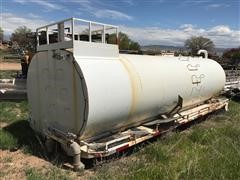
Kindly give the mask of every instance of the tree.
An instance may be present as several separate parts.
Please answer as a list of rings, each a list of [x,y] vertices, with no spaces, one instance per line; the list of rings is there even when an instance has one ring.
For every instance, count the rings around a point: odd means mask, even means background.
[[[130,40],[127,34],[120,32],[119,35],[119,49],[122,50],[129,50],[129,46]]]
[[[119,35],[119,49],[122,50],[140,50],[140,46],[139,43],[136,42],[130,39],[128,35],[124,33],[120,32]]]
[[[130,39],[128,35],[124,33],[120,32],[119,33],[119,49],[122,50],[140,50],[140,46],[139,43],[136,42]],[[116,44],[116,34],[114,33],[115,34],[110,34],[108,38],[108,43],[112,44]]]
[[[197,37],[195,36],[194,36],[189,39],[185,41],[185,47],[189,50],[190,50],[191,55],[195,56],[196,55],[197,55],[198,50],[203,49],[207,50],[208,51],[212,51],[214,48],[214,44],[210,39],[202,37],[202,36]]]
[[[31,29],[30,29],[25,26],[21,26],[17,28],[11,36],[11,41],[16,42],[17,42],[20,47],[24,49],[32,50],[34,49],[36,44],[35,39],[29,38],[28,39],[27,34],[31,33],[32,32]]]
[[[141,47],[140,46],[137,42],[131,41],[130,40],[129,50],[138,50],[139,51]]]
[[[235,48],[228,50],[224,52],[222,58],[223,56],[223,61],[227,63],[228,64],[236,66],[240,63],[240,46],[239,48]]]
[[[0,42],[4,41],[3,40],[4,34],[4,32],[0,26]]]

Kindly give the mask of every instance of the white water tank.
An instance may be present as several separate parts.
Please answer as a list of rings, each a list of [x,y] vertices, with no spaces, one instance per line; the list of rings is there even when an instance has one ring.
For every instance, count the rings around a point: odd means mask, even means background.
[[[52,51],[39,52],[35,55],[29,68],[28,81],[28,97],[30,105],[32,118],[32,126],[40,132],[49,127],[54,127],[63,131],[78,134],[81,139],[90,138],[103,133],[108,133],[114,130],[121,129],[150,119],[162,114],[168,113],[175,107],[178,102],[178,96],[182,97],[183,101],[183,108],[201,103],[216,95],[223,89],[225,82],[225,74],[221,66],[213,60],[202,58],[180,57],[168,57],[140,55],[120,55],[115,58],[73,56],[71,52],[62,50],[58,52],[63,59],[56,58]]]
[[[221,66],[215,61],[207,58],[195,57],[177,57],[119,54],[118,46],[111,44],[95,42],[91,42],[91,38],[86,42],[78,38],[70,41],[64,41],[64,25],[65,21],[57,22],[59,34],[62,36],[57,43],[50,44],[49,37],[44,45],[38,45],[38,51],[33,58],[29,68],[27,83],[28,97],[31,113],[31,126],[37,131],[43,134],[50,128],[54,128],[66,133],[69,132],[78,135],[79,140],[86,140],[104,135],[138,125],[144,122],[152,120],[163,114],[169,114],[180,103],[182,109],[200,104],[216,95],[224,88],[225,80],[225,73]],[[73,27],[76,19],[71,19],[72,37],[80,37],[75,30],[77,26]],[[103,28],[102,32],[108,29],[109,25],[100,24]],[[41,28],[49,29],[55,23]],[[88,22],[90,27],[93,22]],[[49,34],[48,30],[43,34]],[[104,33],[102,37],[108,37]],[[91,28],[90,33],[89,37],[91,37]]]

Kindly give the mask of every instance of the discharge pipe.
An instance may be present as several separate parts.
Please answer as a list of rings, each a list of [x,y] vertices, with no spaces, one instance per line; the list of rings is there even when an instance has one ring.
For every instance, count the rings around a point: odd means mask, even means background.
[[[82,163],[80,158],[81,158],[80,154],[81,152],[79,144],[75,142],[72,142],[70,145],[70,149],[72,153],[73,157],[73,162],[74,170],[77,171],[81,170],[85,168],[85,165]]]

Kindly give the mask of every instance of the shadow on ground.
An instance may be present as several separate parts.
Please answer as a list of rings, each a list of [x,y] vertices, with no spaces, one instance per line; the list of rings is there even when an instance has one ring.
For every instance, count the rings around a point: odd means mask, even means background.
[[[26,120],[20,120],[15,122],[14,122],[7,126],[2,129],[3,131],[13,137],[15,141],[14,145],[11,145],[11,147],[6,147],[0,148],[1,150],[7,149],[11,151],[16,151],[20,149],[25,153],[27,153],[35,156],[50,162],[54,165],[56,166],[66,168],[63,166],[61,166],[65,163],[71,163],[72,159],[65,154],[61,148],[59,144],[56,144],[52,153],[48,153],[46,148],[45,145],[45,139],[40,135],[35,132],[30,126],[28,121]],[[87,161],[86,163],[88,164],[92,162]],[[67,166],[66,169],[70,169]]]
[[[21,120],[14,122],[7,126],[3,128],[3,130],[12,135],[17,142],[15,147],[13,149],[9,149],[13,151],[16,149],[23,148],[24,150],[25,151],[34,155],[35,155],[39,156],[43,151],[42,139],[33,131],[29,125],[29,122],[26,120]]]

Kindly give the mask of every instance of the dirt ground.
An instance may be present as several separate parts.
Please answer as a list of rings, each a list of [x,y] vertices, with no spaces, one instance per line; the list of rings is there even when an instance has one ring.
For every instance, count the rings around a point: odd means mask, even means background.
[[[1,62],[0,65],[0,70],[21,70],[21,64],[19,63],[15,63]]]
[[[43,159],[41,159],[35,156],[29,155],[24,154],[21,150],[18,150],[14,152],[10,152],[9,150],[0,150],[0,172],[4,179],[8,180],[21,179],[25,179],[25,173],[26,169],[35,168],[47,169],[48,168],[52,165],[51,164]]]
[[[27,179],[26,178],[26,172],[29,170],[34,169],[39,171],[42,175],[48,172],[52,169],[56,168],[52,163],[42,158],[28,154],[27,154],[21,151],[23,150],[18,150],[14,152],[12,152],[8,150],[0,150],[0,179],[5,180]],[[66,171],[64,168],[58,168],[58,172],[67,175],[71,179],[78,179],[80,180],[85,179],[89,179],[94,176],[94,172],[91,170],[85,170],[82,172],[75,172],[71,170],[66,173]],[[51,176],[46,179],[51,179]],[[53,179],[56,176],[52,176]]]
[[[59,179],[66,179],[66,177],[69,179],[77,179],[81,180],[90,179],[94,176],[94,170],[86,170],[79,172],[74,172],[71,168],[69,163],[59,161],[59,156],[55,159],[49,160],[42,157],[39,157],[35,155],[32,155],[24,151],[24,147],[19,149],[5,150],[0,149],[0,180],[13,180],[20,179],[18,180],[26,179],[28,174],[33,170],[33,174],[37,172],[44,180],[44,176],[46,176],[46,179],[57,179],[62,176],[63,177]],[[0,130],[10,124],[4,122],[0,122]],[[57,163],[58,165],[54,164]]]
[[[1,122],[1,119],[0,121],[0,128],[3,128],[7,126],[8,124],[4,122]]]

